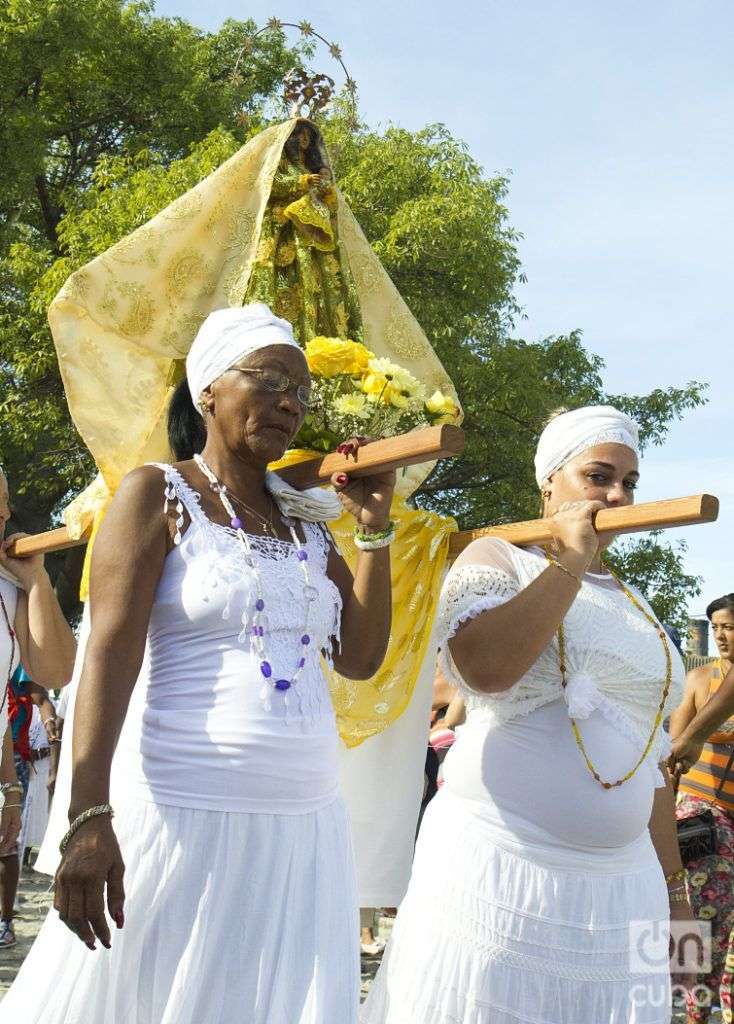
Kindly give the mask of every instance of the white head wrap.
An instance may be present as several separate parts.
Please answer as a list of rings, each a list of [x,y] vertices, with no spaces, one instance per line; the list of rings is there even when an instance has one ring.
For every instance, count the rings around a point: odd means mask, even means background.
[[[639,432],[637,424],[627,415],[610,406],[590,406],[563,413],[551,420],[540,436],[535,457],[536,480],[539,487],[552,475],[572,459],[590,448],[603,443],[617,443],[627,446],[639,455]]]
[[[186,372],[192,399],[196,407],[203,390],[244,357],[262,348],[274,345],[287,345],[301,350],[294,336],[292,327],[289,322],[274,315],[266,304],[257,302],[240,307],[223,308],[210,313],[200,328],[189,351],[186,361]]]
[[[216,310],[208,316],[197,333],[186,360],[186,373],[192,400],[198,410],[198,401],[203,390],[244,357],[262,348],[275,345],[288,345],[302,351],[295,339],[290,322],[275,316],[265,303],[252,303],[247,305]],[[314,488],[301,491],[291,487],[278,474],[267,471],[265,483],[283,514],[311,522],[332,520],[338,518],[342,511],[341,503],[333,491]]]

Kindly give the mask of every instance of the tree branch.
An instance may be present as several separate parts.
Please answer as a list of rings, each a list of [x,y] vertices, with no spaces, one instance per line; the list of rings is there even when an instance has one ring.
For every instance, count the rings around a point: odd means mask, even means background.
[[[57,227],[61,217],[61,210],[54,206],[49,195],[47,183],[43,175],[36,175],[35,180],[36,190],[41,208],[46,234],[53,246],[55,251],[58,251],[58,244]]]

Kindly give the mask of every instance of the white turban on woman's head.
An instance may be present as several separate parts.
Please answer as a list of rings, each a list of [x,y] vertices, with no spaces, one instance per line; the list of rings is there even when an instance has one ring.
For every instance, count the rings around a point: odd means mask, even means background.
[[[210,313],[197,333],[186,360],[186,371],[192,400],[197,407],[202,391],[243,358],[259,349],[275,345],[288,345],[302,351],[295,338],[291,324],[286,320],[276,317],[265,303],[256,302],[244,306],[219,309]]]
[[[288,345],[302,351],[296,340],[290,323],[275,316],[265,303],[252,303],[247,305],[216,310],[207,317],[196,336],[186,359],[186,373],[192,400],[197,409],[202,391],[243,358],[259,349],[276,345]],[[275,473],[267,471],[265,483],[283,514],[316,523],[338,518],[343,510],[335,492],[314,488],[301,491],[293,488]]]
[[[550,421],[541,434],[535,456],[536,481],[539,487],[556,472],[572,459],[592,447],[606,443],[617,443],[627,446],[639,456],[639,430],[637,424],[630,417],[610,406],[590,406],[560,414]]]

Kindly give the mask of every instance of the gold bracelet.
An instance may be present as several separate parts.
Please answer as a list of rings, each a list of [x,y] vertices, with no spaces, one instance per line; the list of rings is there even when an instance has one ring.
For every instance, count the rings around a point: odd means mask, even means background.
[[[681,868],[665,876],[666,885],[670,886],[677,881],[685,882],[687,878],[687,872],[685,868]]]
[[[579,585],[583,585],[583,578],[573,573],[559,562],[554,559],[549,558],[549,564],[559,569],[568,576],[576,581]]]

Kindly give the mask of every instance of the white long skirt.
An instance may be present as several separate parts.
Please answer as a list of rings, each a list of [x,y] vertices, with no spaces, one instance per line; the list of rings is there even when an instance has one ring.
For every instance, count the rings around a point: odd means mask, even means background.
[[[436,644],[431,639],[410,703],[401,716],[385,730],[353,748],[340,750],[340,786],[349,811],[354,843],[360,907],[397,907],[402,900],[409,884],[415,841],[415,836],[423,791],[427,738],[436,656]]]
[[[344,803],[340,797],[324,809],[303,815],[228,813],[163,806],[131,798],[121,804],[114,823],[126,865],[125,926],[120,932],[112,925],[112,950],[89,951],[51,911],[13,986],[0,1005],[0,1024],[354,1024],[359,1004],[358,912],[350,831]]]
[[[667,894],[664,878],[647,832],[627,847],[576,852],[559,847],[513,843],[506,832],[488,825],[467,801],[443,788],[428,807],[421,827],[411,881],[381,967],[359,1018],[365,1024],[670,1024],[670,991],[667,954]]]

